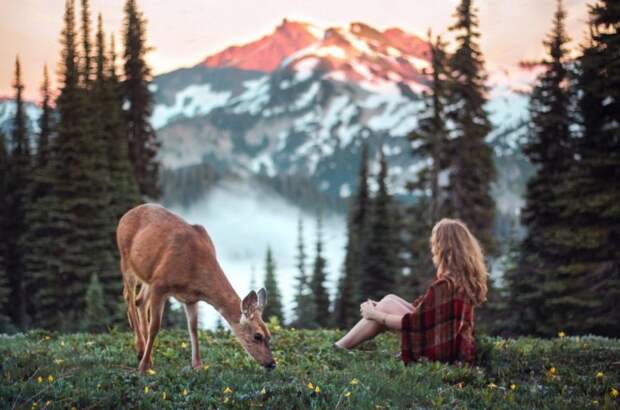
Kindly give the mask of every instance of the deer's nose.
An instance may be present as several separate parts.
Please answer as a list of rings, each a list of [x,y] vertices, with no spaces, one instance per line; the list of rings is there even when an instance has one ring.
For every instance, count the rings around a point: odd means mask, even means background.
[[[273,359],[271,362],[263,366],[265,367],[265,368],[269,370],[273,370],[276,366],[276,363]]]

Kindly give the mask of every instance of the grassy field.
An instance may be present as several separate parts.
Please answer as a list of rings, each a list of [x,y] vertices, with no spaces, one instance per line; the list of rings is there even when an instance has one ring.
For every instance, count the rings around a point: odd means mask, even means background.
[[[156,343],[153,374],[141,376],[136,373],[137,364],[129,333],[83,334],[63,335],[38,331],[12,336],[0,336],[0,405],[4,408],[250,408],[261,407],[278,409],[301,408],[385,409],[392,408],[513,408],[517,409],[532,408],[620,408],[620,341],[589,337],[564,337],[551,340],[529,339],[505,340],[489,338],[480,338],[478,365],[474,367],[451,366],[425,362],[405,368],[397,357],[399,340],[392,335],[386,335],[354,352],[334,350],[330,345],[341,333],[334,331],[301,331],[282,329],[276,326],[273,330],[273,347],[279,368],[267,373],[250,359],[228,333],[200,332],[204,369],[190,370],[190,346],[184,331],[162,331]]]

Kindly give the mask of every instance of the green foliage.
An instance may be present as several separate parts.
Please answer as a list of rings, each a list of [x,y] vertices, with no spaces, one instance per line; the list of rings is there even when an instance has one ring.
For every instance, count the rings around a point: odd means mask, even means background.
[[[264,287],[267,292],[268,300],[263,312],[263,318],[268,320],[272,317],[277,318],[280,323],[283,323],[283,311],[280,291],[277,284],[276,269],[275,261],[273,259],[271,248],[267,248],[265,263],[265,272]]]
[[[10,290],[6,260],[6,241],[1,239],[0,244],[0,332],[4,331],[10,321],[9,301],[10,295]],[[8,181],[8,154],[6,148],[4,135],[0,132],[0,237],[6,238],[6,231],[7,201],[6,201]]]
[[[24,328],[27,324],[27,311],[29,302],[26,291],[28,280],[24,257],[24,249],[20,247],[20,241],[26,228],[26,209],[31,170],[31,159],[30,144],[22,95],[24,86],[21,80],[21,70],[19,58],[15,62],[15,78],[14,83],[16,112],[14,117],[11,138],[11,149],[8,162],[6,196],[7,203],[5,225],[5,260],[11,294],[9,305],[9,312],[12,319],[18,326]]]
[[[125,115],[128,133],[129,153],[135,177],[141,194],[154,198],[158,198],[160,194],[158,179],[159,171],[159,164],[156,158],[159,145],[153,128],[150,123],[153,106],[153,98],[148,86],[151,74],[145,59],[146,54],[149,50],[146,44],[146,22],[142,14],[138,9],[135,0],[127,0],[125,7],[125,17],[123,25],[124,37],[124,69],[123,96],[128,105]]]
[[[620,404],[611,394],[620,387],[620,376],[613,363],[618,357],[619,341],[600,338],[524,339],[509,340],[482,337],[478,344],[479,359],[475,368],[425,362],[405,367],[393,353],[398,350],[398,339],[391,335],[384,335],[359,350],[348,352],[331,348],[331,343],[343,334],[337,331],[292,331],[274,325],[272,344],[278,367],[268,373],[252,360],[233,337],[224,332],[199,331],[204,367],[194,371],[189,365],[191,353],[186,331],[161,331],[154,354],[154,375],[141,376],[134,370],[137,366],[130,333],[78,334],[66,335],[37,331],[10,337],[0,336],[1,373],[0,396],[1,402],[17,408],[68,408],[239,408],[345,408],[352,409],[445,408],[498,409],[617,408]]]
[[[325,282],[327,278],[326,265],[326,261],[323,255],[322,220],[321,212],[317,217],[317,230],[316,251],[313,268],[313,271],[310,282],[311,296],[311,321],[314,326],[323,327],[328,327],[330,320],[329,310],[330,308],[330,301],[328,292],[326,288]]]
[[[566,46],[568,39],[565,32],[565,13],[560,1],[554,19],[552,32],[544,43],[548,51],[548,59],[544,63],[546,70],[539,78],[530,98],[531,128],[524,150],[529,159],[537,168],[537,173],[528,181],[525,206],[522,213],[522,221],[528,232],[522,243],[518,277],[519,285],[512,289],[513,310],[520,311],[524,322],[518,325],[531,334],[554,334],[558,323],[571,327],[571,315],[567,309],[582,308],[586,306],[568,306],[559,302],[564,297],[579,290],[580,284],[577,277],[569,278],[558,269],[562,262],[559,254],[562,248],[561,239],[558,233],[567,222],[562,215],[560,188],[565,182],[571,159],[571,137],[570,126],[572,119],[570,114],[571,92],[569,87],[568,56]],[[575,281],[567,288],[571,279]]]
[[[492,148],[484,141],[491,130],[491,124],[485,109],[487,98],[486,75],[484,69],[484,60],[478,44],[480,35],[478,31],[478,18],[471,0],[462,0],[455,13],[456,22],[450,29],[456,36],[457,48],[448,63],[450,80],[448,89],[450,103],[448,110],[448,119],[454,123],[450,134],[451,148],[449,183],[448,189],[450,193],[447,210],[451,215],[463,221],[482,244],[487,254],[493,254],[496,249],[492,234],[495,217],[495,205],[491,195],[491,185],[495,177]]]
[[[104,304],[104,298],[103,289],[97,275],[93,274],[91,277],[86,294],[86,308],[83,326],[83,328],[91,332],[100,332],[105,330],[108,320],[108,316]]]
[[[296,257],[298,274],[295,295],[294,318],[290,326],[298,328],[307,328],[312,326],[312,298],[311,291],[309,287],[309,278],[306,271],[307,267],[306,259],[307,257],[303,236],[303,223],[300,216],[298,223],[298,240]]]
[[[378,191],[372,203],[372,215],[368,237],[365,245],[363,263],[363,275],[360,281],[362,297],[378,300],[390,293],[395,293],[399,279],[398,268],[399,269],[397,239],[397,228],[394,223],[394,206],[387,188],[387,163],[382,148],[380,154],[380,169],[377,179]]]
[[[334,312],[335,325],[341,328],[348,328],[352,326],[359,314],[359,305],[365,295],[361,295],[360,282],[363,276],[363,259],[370,228],[371,208],[371,201],[368,186],[368,145],[364,144],[361,151],[357,190],[350,204],[347,227],[347,240],[345,260],[342,274],[339,280]]]

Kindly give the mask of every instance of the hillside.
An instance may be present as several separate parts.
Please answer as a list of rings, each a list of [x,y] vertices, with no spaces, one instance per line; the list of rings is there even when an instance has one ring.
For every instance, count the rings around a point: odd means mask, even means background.
[[[253,408],[343,408],[358,409],[435,408],[502,409],[619,408],[620,373],[619,369],[620,341],[594,337],[569,337],[547,340],[525,338],[514,340],[483,338],[479,343],[479,364],[473,368],[427,363],[404,367],[395,354],[399,347],[394,336],[384,336],[354,352],[335,351],[330,345],[341,333],[334,331],[305,331],[287,330],[272,326],[274,352],[279,365],[275,371],[266,372],[249,359],[232,337],[225,333],[200,332],[204,366],[202,370],[190,370],[189,365],[190,351],[186,333],[182,331],[162,331],[157,341],[154,356],[155,373],[142,377],[135,373],[136,363],[129,333],[63,335],[38,331],[12,336],[0,336],[0,376],[0,407],[5,408]]]

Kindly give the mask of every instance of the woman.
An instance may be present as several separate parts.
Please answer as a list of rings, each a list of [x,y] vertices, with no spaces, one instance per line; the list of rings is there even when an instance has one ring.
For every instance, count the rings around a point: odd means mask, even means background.
[[[343,338],[334,344],[339,348],[351,349],[387,330],[400,331],[402,340],[401,351],[402,359],[406,364],[424,357],[433,360],[448,362],[460,361],[472,363],[474,359],[475,348],[473,335],[474,323],[474,308],[486,301],[488,275],[479,243],[462,222],[450,219],[442,219],[433,229],[430,242],[433,262],[437,271],[435,280],[424,295],[412,304],[395,295],[387,295],[379,303],[369,300],[361,305],[362,318]]]

